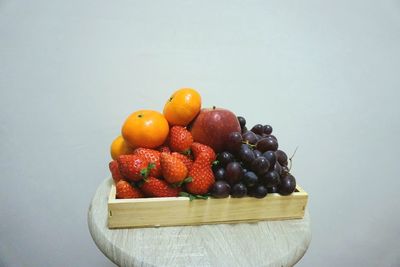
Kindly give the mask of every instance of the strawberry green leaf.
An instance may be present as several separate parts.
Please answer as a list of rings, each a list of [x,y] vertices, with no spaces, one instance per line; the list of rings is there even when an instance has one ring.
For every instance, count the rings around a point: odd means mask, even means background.
[[[206,195],[197,195],[191,194],[183,191],[178,195],[185,197],[189,197],[189,200],[192,201],[195,199],[206,199],[209,197]]]
[[[192,152],[190,148],[188,149],[187,149],[181,152],[181,154],[188,156],[189,156],[193,153]]]
[[[172,188],[177,188],[181,186],[182,182],[176,182],[178,183],[174,183],[170,184]]]
[[[148,168],[145,168],[140,171],[140,175],[144,177],[145,178],[147,178],[149,173],[149,172]]]
[[[195,198],[198,199],[208,199],[209,196],[207,195],[195,195]]]
[[[189,193],[182,191],[179,193],[179,196],[185,197],[189,197],[191,195]]]
[[[140,172],[141,176],[144,176],[142,177],[147,178],[149,174],[151,169],[155,168],[155,164],[153,163],[149,163],[147,167],[147,168],[142,169]]]
[[[156,164],[152,162],[148,164],[147,169],[150,170],[155,168]]]
[[[183,183],[187,183],[192,182],[193,178],[189,176],[190,177],[185,178],[183,181]]]
[[[192,181],[192,177],[188,177],[186,178],[180,182],[174,183],[170,185],[175,188],[178,187],[182,186],[183,184],[188,183]]]

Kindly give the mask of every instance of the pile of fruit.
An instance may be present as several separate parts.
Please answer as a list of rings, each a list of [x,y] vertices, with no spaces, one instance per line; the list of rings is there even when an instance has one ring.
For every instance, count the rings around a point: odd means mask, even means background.
[[[268,193],[291,194],[296,189],[296,179],[289,173],[290,169],[288,165],[291,161],[283,151],[278,149],[278,140],[272,133],[272,126],[256,124],[248,131],[245,119],[226,109],[218,108],[201,108],[201,96],[196,90],[189,88],[178,89],[167,101],[162,113],[152,110],[140,110],[133,113],[126,119],[122,126],[121,133],[111,144],[111,156],[113,160],[108,164],[116,187],[116,198],[170,197],[185,196],[192,198],[206,198],[210,196],[217,198],[249,196],[259,198],[265,197]]]

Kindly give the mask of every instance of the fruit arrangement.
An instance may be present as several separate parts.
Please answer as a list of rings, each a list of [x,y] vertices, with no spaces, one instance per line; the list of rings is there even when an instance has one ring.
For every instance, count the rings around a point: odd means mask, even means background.
[[[278,149],[278,140],[272,133],[272,127],[268,125],[256,124],[248,131],[245,118],[240,116],[236,116],[232,111],[221,108],[201,108],[201,95],[195,90],[188,87],[175,91],[166,102],[162,113],[154,110],[139,110],[128,116],[121,128],[121,134],[111,143],[111,156],[113,160],[109,164],[109,168],[116,187],[116,198],[122,199],[131,198],[186,196],[192,198],[224,198],[229,197],[236,198],[247,197],[263,198],[269,193],[278,193],[282,195],[289,195],[296,190],[296,180],[290,173],[291,160],[284,151]]]

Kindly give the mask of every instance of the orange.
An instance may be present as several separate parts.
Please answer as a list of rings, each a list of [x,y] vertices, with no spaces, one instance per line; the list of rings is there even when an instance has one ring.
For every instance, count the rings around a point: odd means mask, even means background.
[[[115,138],[111,145],[110,150],[112,159],[115,160],[121,155],[124,155],[133,153],[133,148],[130,147],[123,138],[122,136],[117,136],[119,137]]]
[[[140,110],[133,113],[127,118],[122,127],[122,136],[131,147],[155,148],[163,144],[168,136],[169,130],[169,126],[168,122],[164,116],[160,113],[156,111],[150,110]]]
[[[201,108],[201,97],[199,93],[195,89],[189,88],[182,88],[173,93],[166,103],[163,112],[165,117],[171,125],[187,126],[196,116],[199,112]]]

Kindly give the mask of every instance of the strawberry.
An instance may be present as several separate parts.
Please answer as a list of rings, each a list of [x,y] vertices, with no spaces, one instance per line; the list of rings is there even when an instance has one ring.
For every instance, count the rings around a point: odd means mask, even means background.
[[[176,184],[180,183],[186,178],[188,171],[187,167],[186,166],[181,160],[176,157],[174,157],[170,154],[166,153],[161,153],[161,163],[162,173],[164,178],[168,183],[172,184]]]
[[[152,176],[157,177],[157,178],[161,177],[161,171],[160,156],[160,152],[156,150],[144,148],[138,148],[133,151],[134,156],[135,155],[137,155],[141,156],[149,162],[154,164],[153,168],[151,168],[149,175]]]
[[[115,184],[123,178],[119,170],[118,162],[115,160],[114,160],[109,163],[109,168],[113,179],[115,183]]]
[[[191,145],[191,149],[193,153],[195,160],[197,159],[200,154],[204,152],[207,154],[208,162],[211,164],[216,159],[216,155],[213,149],[210,147],[206,145],[199,143],[195,142]]]
[[[176,158],[180,159],[185,165],[188,171],[189,170],[190,170],[193,164],[193,161],[189,155],[184,155],[177,152],[172,152],[171,155]]]
[[[138,189],[132,186],[131,184],[124,180],[121,180],[117,182],[116,187],[116,198],[120,199],[133,198],[140,198],[144,197],[143,193]]]
[[[169,139],[169,146],[171,150],[176,152],[187,153],[189,150],[193,142],[193,138],[191,134],[185,127],[179,126],[174,126],[170,128]]]
[[[141,187],[141,190],[146,196],[151,197],[174,197],[178,196],[181,190],[181,188],[175,188],[170,185],[165,181],[154,177],[148,177],[144,182]]]
[[[117,158],[117,160],[119,167],[120,172],[123,177],[128,180],[134,181],[138,181],[148,176],[149,168],[150,170],[149,162],[142,156],[130,154],[131,155],[122,155]]]
[[[211,170],[210,156],[208,152],[203,152],[198,154],[188,175],[193,180],[187,183],[186,186],[187,191],[192,194],[200,195],[208,193],[215,181],[215,178],[212,169]]]

